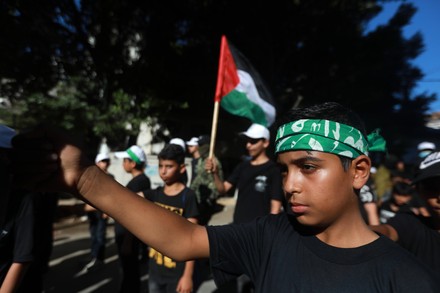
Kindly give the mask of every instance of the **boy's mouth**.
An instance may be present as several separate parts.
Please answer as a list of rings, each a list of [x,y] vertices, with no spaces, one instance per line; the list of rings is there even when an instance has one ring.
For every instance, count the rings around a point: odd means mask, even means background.
[[[308,206],[298,203],[291,203],[291,208],[293,213],[294,212],[296,214],[302,214],[306,212],[308,208]]]

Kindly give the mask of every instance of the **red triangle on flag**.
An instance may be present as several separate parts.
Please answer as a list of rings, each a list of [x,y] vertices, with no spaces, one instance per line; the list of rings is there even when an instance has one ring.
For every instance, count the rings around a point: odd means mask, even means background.
[[[222,35],[220,53],[218,74],[216,91],[215,96],[215,102],[220,102],[222,98],[228,94],[234,89],[236,88],[240,81],[237,71],[237,68],[234,60],[228,45],[226,37]]]

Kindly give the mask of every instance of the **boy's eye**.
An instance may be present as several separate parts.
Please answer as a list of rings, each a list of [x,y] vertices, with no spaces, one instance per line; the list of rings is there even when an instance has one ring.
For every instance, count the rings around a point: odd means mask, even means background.
[[[306,171],[313,171],[317,168],[313,165],[311,164],[304,164],[301,166],[301,170],[302,169]]]

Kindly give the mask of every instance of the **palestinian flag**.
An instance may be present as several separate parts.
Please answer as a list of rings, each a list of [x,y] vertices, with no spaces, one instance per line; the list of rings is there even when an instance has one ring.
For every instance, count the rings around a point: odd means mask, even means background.
[[[259,75],[246,58],[234,47],[228,44],[226,37],[222,35],[217,85],[215,97],[215,102],[219,102],[222,107],[231,114],[248,118],[254,123],[260,124],[268,127],[275,121],[276,111],[271,94],[264,85]]]

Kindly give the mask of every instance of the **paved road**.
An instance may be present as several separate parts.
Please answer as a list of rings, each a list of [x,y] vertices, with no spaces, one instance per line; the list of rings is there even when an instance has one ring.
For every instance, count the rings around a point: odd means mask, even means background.
[[[108,226],[108,237],[105,263],[102,267],[95,271],[87,273],[83,272],[82,268],[89,258],[90,254],[90,242],[87,222],[77,221],[70,223],[57,224],[54,234],[54,244],[52,256],[50,262],[50,268],[45,278],[45,292],[58,293],[81,292],[79,293],[100,292],[117,292],[119,287],[119,268],[113,234],[113,225]],[[215,215],[209,224],[215,225],[224,224],[231,222],[235,201],[233,198],[221,198],[219,201],[224,207],[223,211]],[[216,292],[216,287],[212,280],[206,280],[197,292],[201,293]],[[141,266],[142,284],[142,292],[146,292],[148,276],[145,269],[145,266]]]

